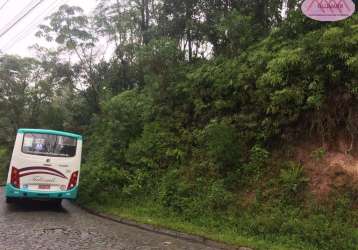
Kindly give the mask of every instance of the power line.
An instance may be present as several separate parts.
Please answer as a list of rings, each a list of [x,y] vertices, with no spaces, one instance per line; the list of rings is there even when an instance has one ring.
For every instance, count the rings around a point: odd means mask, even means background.
[[[7,0],[0,6],[0,10],[2,10],[10,0]]]
[[[44,1],[45,0],[41,0],[37,3],[31,8],[23,15],[14,23],[4,31],[0,34],[0,38],[2,37],[7,33],[16,25],[30,13]]]
[[[6,43],[1,51],[9,50],[10,49],[18,42],[29,35],[33,30],[42,20],[42,18],[41,18],[43,13],[50,12],[53,10],[51,9],[50,11],[50,9],[54,3],[55,4],[58,0],[54,0],[56,1],[54,2],[47,7],[49,8],[46,9],[39,15],[34,18],[29,25],[28,25],[18,33],[10,39],[8,43]],[[53,6],[56,7],[58,6]]]
[[[0,32],[3,32],[8,27],[12,25],[17,20],[27,11],[38,1],[36,0],[31,0],[31,2],[27,3],[27,5],[19,12],[8,22],[2,27],[1,26]]]
[[[26,37],[40,24],[43,19],[43,14],[46,13],[50,13],[61,5],[61,0],[56,0],[48,6],[42,13],[34,18],[29,25],[28,25],[17,34],[11,38],[9,42],[4,45],[3,49],[0,50],[4,52],[8,50],[9,50],[20,41]],[[68,3],[69,0],[64,1]]]

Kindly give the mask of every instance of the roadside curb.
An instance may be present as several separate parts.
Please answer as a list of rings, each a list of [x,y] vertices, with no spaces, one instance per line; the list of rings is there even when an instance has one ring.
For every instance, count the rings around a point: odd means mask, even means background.
[[[253,250],[252,248],[244,247],[239,247],[231,246],[227,244],[220,242],[215,241],[202,236],[194,235],[169,229],[161,228],[160,227],[147,224],[140,223],[135,221],[122,218],[98,212],[92,209],[86,207],[74,202],[70,202],[76,205],[80,208],[88,213],[98,217],[118,223],[137,228],[147,231],[168,236],[175,238],[184,240],[189,241],[195,243],[199,243],[211,247],[224,250]],[[4,187],[5,184],[0,183],[0,187]]]
[[[106,214],[98,212],[94,210],[83,206],[76,203],[76,205],[88,213],[102,218],[129,226],[134,227],[151,232],[152,232],[188,241],[195,243],[199,243],[207,246],[224,250],[254,250],[247,247],[238,247],[227,245],[227,244],[215,241],[202,236],[193,235],[173,230],[161,228],[157,226],[146,224],[139,223],[135,221],[121,218]]]

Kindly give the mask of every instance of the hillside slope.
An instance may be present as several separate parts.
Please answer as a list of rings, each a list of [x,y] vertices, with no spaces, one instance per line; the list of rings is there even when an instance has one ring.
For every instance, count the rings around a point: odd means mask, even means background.
[[[103,111],[91,128],[87,141],[87,157],[81,182],[81,202],[105,211],[188,231],[209,235],[213,238],[237,244],[246,244],[262,249],[356,249],[358,245],[356,179],[357,159],[355,155],[358,118],[358,36],[357,15],[347,21],[330,24],[321,24],[309,21],[296,12],[278,29],[274,29],[268,37],[236,55],[218,56],[210,60],[198,60],[195,64],[187,65],[180,62],[180,52],[172,41],[165,39],[154,40],[140,50],[139,66],[144,70],[146,85],[121,93],[102,104]],[[344,150],[339,145],[343,133],[345,137]]]

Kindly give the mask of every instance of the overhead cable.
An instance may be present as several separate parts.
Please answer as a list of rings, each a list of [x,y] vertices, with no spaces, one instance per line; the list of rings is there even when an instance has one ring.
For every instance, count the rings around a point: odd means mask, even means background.
[[[11,25],[2,32],[1,31],[0,38],[4,36],[6,34],[15,26],[20,22],[29,14],[35,9],[43,2],[45,1],[43,0],[41,0],[38,2],[32,7],[24,14]]]

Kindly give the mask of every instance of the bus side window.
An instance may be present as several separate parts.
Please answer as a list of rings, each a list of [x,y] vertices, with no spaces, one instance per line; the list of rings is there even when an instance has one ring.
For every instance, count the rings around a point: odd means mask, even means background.
[[[24,152],[29,152],[33,151],[34,146],[34,142],[33,137],[25,135],[23,141],[23,147],[22,147]]]

